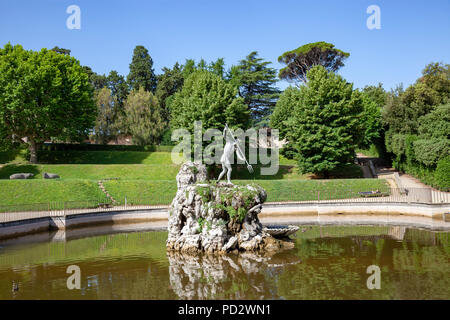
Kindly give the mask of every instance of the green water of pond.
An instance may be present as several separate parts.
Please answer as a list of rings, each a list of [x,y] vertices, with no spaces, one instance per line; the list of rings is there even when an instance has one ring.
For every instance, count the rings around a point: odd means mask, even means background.
[[[93,235],[67,241],[14,244],[0,242],[0,299],[232,299],[450,299],[450,233],[391,226],[317,226],[302,226],[296,237],[294,249],[269,256],[260,256],[249,254],[230,254],[222,256],[192,256],[177,254],[167,254],[165,247],[166,231],[151,231],[102,235]],[[72,265],[79,266],[81,273],[80,289],[68,290],[67,285],[67,268]],[[380,266],[380,289],[367,289],[367,268],[371,265]]]

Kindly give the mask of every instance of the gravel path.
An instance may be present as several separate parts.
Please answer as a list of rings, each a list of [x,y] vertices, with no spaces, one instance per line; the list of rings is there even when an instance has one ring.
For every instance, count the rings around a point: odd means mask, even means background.
[[[426,185],[417,179],[407,174],[400,174],[399,172],[399,177],[403,187],[406,188],[425,188],[432,189],[431,187]]]

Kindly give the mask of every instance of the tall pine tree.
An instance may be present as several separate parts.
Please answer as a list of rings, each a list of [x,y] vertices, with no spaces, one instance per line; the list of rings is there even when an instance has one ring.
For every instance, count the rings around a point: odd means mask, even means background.
[[[154,72],[153,65],[153,61],[148,51],[144,46],[139,45],[135,47],[133,54],[132,61],[130,64],[130,73],[128,74],[127,81],[129,85],[131,90],[137,90],[141,87],[150,92],[154,93],[156,89],[157,83],[157,79]]]
[[[106,82],[107,87],[111,90],[111,95],[115,97],[119,106],[120,109],[123,109],[124,103],[128,94],[128,87],[124,77],[117,72],[118,71],[112,70],[107,77],[107,84]]]
[[[166,100],[182,88],[184,82],[183,67],[177,62],[172,69],[165,67],[162,70],[164,73],[158,76],[158,83],[155,95],[159,102],[162,114],[163,120],[168,124],[170,117],[170,113],[167,107],[167,102]]]
[[[277,81],[276,76],[276,70],[268,66],[270,62],[258,57],[258,53],[253,50],[245,59],[240,61],[238,65],[232,67],[229,76],[231,83],[239,88],[239,95],[243,98],[245,103],[250,111],[253,122],[256,123],[268,116],[272,112],[280,93],[279,89],[274,85]]]

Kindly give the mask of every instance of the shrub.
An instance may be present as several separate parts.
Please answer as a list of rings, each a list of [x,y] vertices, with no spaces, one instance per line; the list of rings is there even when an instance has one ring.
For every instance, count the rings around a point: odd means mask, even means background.
[[[414,150],[414,142],[419,138],[415,135],[407,135],[404,141],[405,151],[406,160],[408,163],[412,163],[412,162],[417,160]]]
[[[447,157],[442,159],[437,163],[437,167],[434,174],[435,174],[435,180],[436,186],[440,189],[444,191],[450,191],[450,158],[448,155]]]
[[[173,146],[174,144],[175,143],[171,140],[172,130],[169,128],[163,132],[161,140],[161,144],[167,146]]]
[[[450,150],[450,141],[447,139],[443,139],[433,138],[431,139],[422,139],[414,141],[413,144],[415,159],[413,159],[423,164],[430,167],[435,167],[440,159],[448,155]]]
[[[88,144],[84,143],[80,144],[53,143],[52,143],[45,143],[40,147],[39,151],[45,152],[48,151],[137,151],[156,152],[154,151],[163,152],[170,152],[174,146],[166,145],[159,145],[161,146],[151,145],[142,146],[134,145],[115,145],[93,144]]]
[[[151,150],[144,150],[152,147],[150,146],[125,145],[117,145],[95,144],[89,144],[85,143],[77,144],[55,143],[45,143],[41,146],[40,151],[153,151]]]
[[[387,151],[395,154],[397,158],[400,158],[405,155],[406,147],[406,135],[402,134],[395,134],[391,136],[389,135],[385,138],[387,138],[386,142],[387,146]]]

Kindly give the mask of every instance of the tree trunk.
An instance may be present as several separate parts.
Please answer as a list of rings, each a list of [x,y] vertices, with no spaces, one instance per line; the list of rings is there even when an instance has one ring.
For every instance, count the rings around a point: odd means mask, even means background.
[[[29,142],[30,159],[30,163],[35,164],[37,163],[37,148],[36,141],[34,139],[30,139]]]

